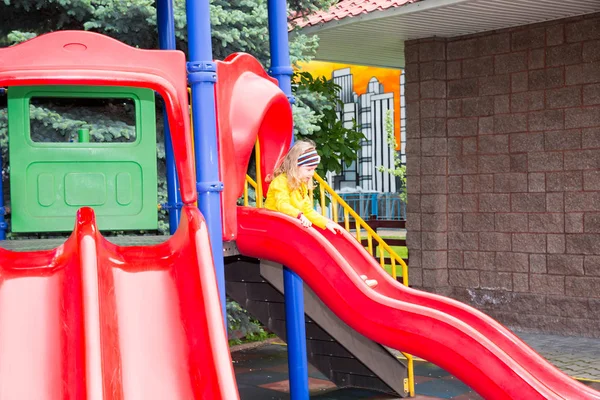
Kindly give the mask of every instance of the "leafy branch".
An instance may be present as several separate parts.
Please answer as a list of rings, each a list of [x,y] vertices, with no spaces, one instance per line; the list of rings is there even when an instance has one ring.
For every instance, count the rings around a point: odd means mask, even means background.
[[[340,120],[336,109],[344,104],[339,98],[340,86],[324,77],[313,77],[309,72],[296,72],[293,77],[293,92],[296,98],[296,103],[294,107],[296,125],[295,126],[295,135],[299,138],[310,139],[314,141],[322,158],[317,171],[322,177],[329,171],[337,173],[342,172],[342,159],[348,166],[356,160],[361,146],[360,142],[365,136],[355,129],[344,128],[344,123]],[[302,115],[302,119],[298,119],[298,115]]]

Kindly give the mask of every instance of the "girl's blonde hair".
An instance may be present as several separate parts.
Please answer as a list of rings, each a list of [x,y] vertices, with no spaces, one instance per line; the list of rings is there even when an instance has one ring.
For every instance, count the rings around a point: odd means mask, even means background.
[[[294,190],[301,186],[301,181],[299,178],[298,158],[302,155],[310,151],[317,150],[314,141],[304,139],[296,141],[285,156],[278,161],[275,168],[272,176],[270,175],[266,177],[267,183],[284,172],[287,176],[288,184],[291,190]],[[308,189],[310,190],[314,189],[314,184],[312,178],[308,183]]]

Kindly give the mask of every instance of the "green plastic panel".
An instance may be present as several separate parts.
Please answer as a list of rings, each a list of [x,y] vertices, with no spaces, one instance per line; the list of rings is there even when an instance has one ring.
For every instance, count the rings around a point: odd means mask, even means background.
[[[77,210],[85,205],[95,209],[99,228],[103,230],[157,230],[158,219],[157,198],[156,126],[154,94],[152,90],[124,87],[47,86],[27,86],[23,87],[11,87],[8,91],[8,121],[11,199],[11,231],[16,232],[38,232],[69,231],[73,229]],[[78,132],[80,140],[71,142],[35,142],[31,140],[30,127],[30,101],[31,97],[130,99],[135,104],[136,116],[136,140],[128,143],[117,143],[87,142],[93,133]]]

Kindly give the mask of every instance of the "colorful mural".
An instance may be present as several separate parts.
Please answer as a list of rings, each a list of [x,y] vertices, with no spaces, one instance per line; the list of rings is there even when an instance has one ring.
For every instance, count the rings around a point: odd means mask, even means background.
[[[317,61],[312,61],[309,63],[301,63],[298,67],[302,70],[310,73],[314,76],[323,76],[331,80],[334,71],[343,70],[349,68],[353,79],[353,92],[359,95],[367,93],[370,80],[374,77],[383,85],[385,92],[394,94],[394,111],[395,119],[394,124],[395,128],[396,150],[400,150],[400,146],[401,138],[400,133],[401,129],[400,118],[401,114],[400,93],[400,77],[403,70],[357,65]]]
[[[328,79],[333,79],[335,83],[341,87],[340,98],[343,104],[338,109],[339,117],[347,127],[352,127],[355,120],[360,131],[365,135],[358,161],[349,167],[344,166],[344,171],[333,180],[335,190],[389,192],[395,192],[397,188],[396,179],[390,174],[378,171],[378,167],[394,168],[394,152],[403,150],[401,134],[402,108],[402,70],[317,61],[299,65],[300,70],[310,73],[314,76],[323,76]],[[390,146],[385,122],[392,118],[395,146]]]

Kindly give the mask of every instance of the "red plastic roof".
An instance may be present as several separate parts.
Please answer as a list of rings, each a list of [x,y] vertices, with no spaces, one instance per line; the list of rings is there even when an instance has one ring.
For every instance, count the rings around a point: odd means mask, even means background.
[[[313,26],[333,20],[340,20],[357,16],[361,14],[367,14],[374,11],[380,11],[395,7],[400,7],[411,3],[415,3],[424,0],[340,0],[337,4],[326,11],[321,11],[310,15],[306,18],[296,18],[295,23],[300,27]]]

